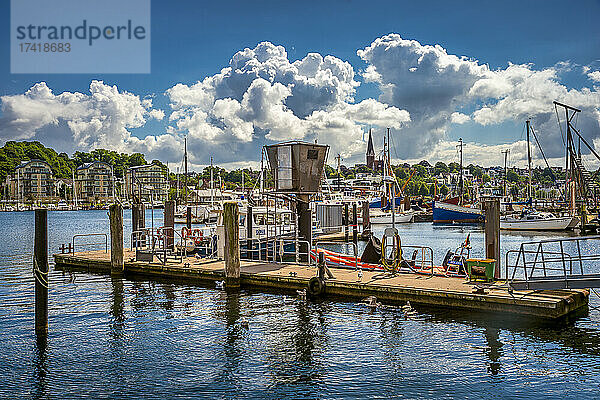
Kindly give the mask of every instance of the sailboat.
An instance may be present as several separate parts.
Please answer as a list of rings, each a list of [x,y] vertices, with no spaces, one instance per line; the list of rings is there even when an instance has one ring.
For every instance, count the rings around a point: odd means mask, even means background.
[[[411,209],[406,212],[396,211],[396,207],[403,205],[402,196],[396,196],[398,193],[397,188],[401,193],[403,189],[399,189],[397,180],[391,166],[390,147],[390,130],[388,127],[387,132],[387,143],[384,136],[384,151],[383,149],[384,163],[383,169],[384,175],[384,184],[385,192],[382,197],[386,199],[387,206],[384,208],[380,199],[378,208],[371,212],[370,220],[371,224],[378,224],[393,225],[396,223],[408,223],[413,222],[415,212]],[[369,208],[373,208],[372,202]],[[389,211],[384,211],[384,209],[389,209]]]
[[[551,231],[571,229],[579,222],[576,216],[557,217],[551,213],[543,212],[539,212],[532,207],[528,207],[523,209],[520,213],[500,217],[500,229],[505,230]],[[531,205],[532,193],[531,156],[530,145],[530,122],[528,119],[526,122],[529,181],[528,179],[528,192],[529,202]]]
[[[433,216],[433,223],[484,223],[485,217],[483,210],[475,207],[467,207],[462,204],[463,198],[463,142],[461,137],[458,145],[460,152],[460,173],[459,196],[456,203],[447,201],[436,201],[432,202]]]

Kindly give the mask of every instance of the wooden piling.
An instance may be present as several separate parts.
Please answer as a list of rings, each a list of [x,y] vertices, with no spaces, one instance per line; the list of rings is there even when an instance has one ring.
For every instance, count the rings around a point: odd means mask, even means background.
[[[48,272],[47,237],[47,209],[35,209],[35,216],[34,256],[33,257],[35,284],[35,330],[37,335],[46,335],[48,331]]]
[[[309,203],[309,195],[305,194],[298,194],[298,201],[296,207],[298,222],[298,238],[301,243],[299,243],[299,258],[300,262],[308,262],[308,254],[312,245],[312,214]]]
[[[348,227],[349,223],[349,208],[348,203],[344,203],[344,222],[343,220],[344,228],[344,238],[345,242],[349,242],[349,231]]]
[[[247,237],[246,250],[247,258],[253,258],[253,254],[252,250],[253,248],[252,244],[253,232],[253,210],[252,206],[248,205],[246,215],[246,239]]]
[[[370,236],[371,232],[370,215],[369,202],[367,201],[363,201],[362,204],[362,226],[363,224],[362,236],[365,237]]]
[[[485,214],[485,244],[486,258],[492,259],[496,259],[495,278],[500,279],[501,258],[500,260],[500,202],[499,198],[494,198],[492,199],[486,199],[483,203]]]
[[[353,238],[353,242],[356,243],[358,242],[358,226],[357,221],[358,223],[357,210],[357,204],[353,202],[352,208],[353,218],[352,218]]]
[[[225,275],[226,287],[239,287],[240,281],[240,260],[239,237],[239,210],[237,202],[228,201],[224,203],[223,213],[224,231],[224,247]]]
[[[145,228],[145,209],[143,203],[134,203],[132,206],[132,232],[141,230]],[[144,235],[137,234],[139,235],[134,236],[136,240],[135,240],[134,246],[138,241],[143,243],[145,239]]]
[[[164,223],[163,221],[165,240],[165,247],[170,249],[174,249],[174,237],[175,215],[175,200],[168,200],[165,202],[164,215]]]
[[[192,210],[191,206],[188,206],[186,212],[186,225],[189,231],[190,230],[192,229]]]
[[[123,221],[123,210],[121,204],[112,204],[109,208],[109,216],[111,248],[111,274],[121,274],[124,269]]]

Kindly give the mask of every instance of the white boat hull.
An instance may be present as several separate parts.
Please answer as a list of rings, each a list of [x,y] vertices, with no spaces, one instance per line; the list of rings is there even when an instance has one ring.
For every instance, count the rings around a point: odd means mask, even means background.
[[[381,215],[376,215],[370,216],[370,220],[371,224],[392,224],[392,217],[391,213],[387,214],[388,213]],[[414,212],[406,212],[408,213],[395,214],[395,223],[408,223],[412,222],[414,216]]]
[[[569,228],[573,221],[573,217],[563,217],[543,219],[529,220],[520,221],[516,220],[500,220],[500,229],[505,230],[530,230],[535,231],[537,230],[542,231],[565,230]]]

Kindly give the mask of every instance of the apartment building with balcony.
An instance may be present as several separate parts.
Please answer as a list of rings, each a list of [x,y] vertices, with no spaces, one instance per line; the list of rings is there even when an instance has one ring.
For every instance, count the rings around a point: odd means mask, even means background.
[[[75,184],[76,198],[79,203],[93,204],[110,202],[114,200],[114,177],[112,167],[107,163],[99,161],[95,161],[83,164],[76,168],[75,173]]]
[[[165,202],[168,198],[168,192],[169,186],[166,172],[158,164],[149,164],[145,165],[130,167],[125,174],[125,184],[127,199],[131,201],[139,200],[145,202]]]
[[[44,201],[51,200],[55,197],[54,188],[54,178],[51,168],[48,163],[42,160],[32,159],[34,160],[24,161],[16,167],[13,173],[7,176],[5,184],[7,189],[8,199],[21,202],[32,201]]]

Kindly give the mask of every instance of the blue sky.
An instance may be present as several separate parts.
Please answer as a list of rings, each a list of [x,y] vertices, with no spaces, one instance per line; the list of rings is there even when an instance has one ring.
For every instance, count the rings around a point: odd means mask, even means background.
[[[353,95],[355,102],[370,98],[379,99],[381,85],[374,83],[364,83],[360,74],[368,64],[357,55],[357,50],[367,47],[376,39],[390,33],[397,33],[404,39],[416,40],[423,45],[440,45],[450,54],[470,57],[494,70],[507,67],[508,62],[519,64],[533,63],[536,70],[553,67],[558,63],[567,61],[574,67],[560,75],[560,82],[568,88],[592,87],[580,67],[587,66],[597,69],[600,65],[600,1],[582,1],[572,4],[561,1],[481,1],[477,2],[325,1],[286,2],[276,1],[248,2],[215,2],[210,4],[194,1],[152,1],[151,74],[9,74],[9,1],[0,2],[0,14],[3,24],[0,48],[0,97],[22,94],[35,84],[43,81],[56,94],[66,91],[88,92],[91,81],[96,79],[140,96],[155,95],[153,106],[164,109],[169,115],[169,100],[163,93],[178,83],[190,85],[225,68],[233,54],[247,47],[253,49],[259,42],[267,41],[284,47],[291,62],[304,57],[311,52],[334,56],[351,64],[356,74],[355,80],[362,83]],[[522,121],[506,121],[484,126],[471,122],[446,128],[446,136],[450,141],[459,137],[485,144],[496,144],[519,139]],[[154,119],[130,131],[137,137],[163,133],[169,124],[168,117],[160,121]],[[460,112],[469,114],[479,106],[476,102],[456,106]],[[403,104],[393,104],[401,109]]]

